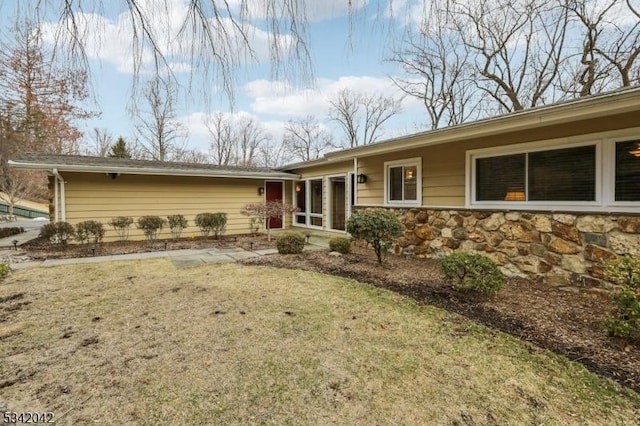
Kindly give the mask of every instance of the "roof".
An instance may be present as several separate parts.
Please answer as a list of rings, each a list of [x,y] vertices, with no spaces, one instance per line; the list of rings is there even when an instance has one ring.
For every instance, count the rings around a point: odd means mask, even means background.
[[[9,161],[10,166],[16,168],[46,170],[64,172],[113,173],[143,175],[199,176],[204,177],[225,177],[259,179],[277,179],[294,180],[299,177],[294,174],[267,168],[226,166],[206,164],[141,160],[72,155],[63,155],[24,153]]]
[[[390,139],[367,145],[330,152],[321,159],[310,162],[293,164],[285,166],[280,170],[294,170],[330,162],[344,161],[355,158],[383,154],[395,151],[422,147],[432,145],[448,143],[518,131],[522,131],[547,126],[581,120],[586,120],[637,111],[640,112],[640,85],[629,88],[624,88],[609,92],[510,113],[480,120],[439,129],[426,131]]]

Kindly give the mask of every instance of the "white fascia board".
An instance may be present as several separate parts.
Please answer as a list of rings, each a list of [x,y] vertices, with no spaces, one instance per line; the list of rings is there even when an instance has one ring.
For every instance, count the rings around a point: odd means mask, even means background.
[[[109,167],[99,166],[71,165],[44,163],[22,162],[9,160],[8,165],[13,168],[43,170],[51,170],[54,168],[61,172],[109,173],[115,173],[137,175],[178,176],[207,177],[230,178],[255,179],[262,180],[268,179],[281,180],[298,180],[301,176],[294,174],[278,172],[272,174],[260,172],[234,172],[227,170],[213,171],[172,169],[127,167]]]

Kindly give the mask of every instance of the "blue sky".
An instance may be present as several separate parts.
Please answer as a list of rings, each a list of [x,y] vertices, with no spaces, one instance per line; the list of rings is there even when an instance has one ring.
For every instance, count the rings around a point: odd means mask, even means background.
[[[186,88],[190,77],[194,77],[191,96],[185,91],[181,94],[176,112],[179,119],[189,130],[189,147],[203,151],[208,149],[207,134],[203,121],[208,114],[217,111],[238,115],[249,115],[260,121],[277,141],[281,136],[284,124],[289,120],[314,115],[330,130],[338,141],[342,137],[334,123],[328,121],[328,99],[347,86],[353,90],[402,96],[388,77],[398,72],[396,66],[383,60],[389,56],[388,46],[402,33],[403,20],[396,19],[409,10],[406,1],[393,0],[394,18],[388,16],[388,0],[353,0],[355,14],[350,18],[346,0],[308,1],[309,31],[313,79],[296,78],[293,82],[274,81],[271,74],[264,31],[266,27],[260,11],[261,0],[250,0],[249,4],[255,17],[247,22],[252,30],[252,42],[259,61],[242,65],[236,72],[234,109],[230,107],[227,95],[218,89],[215,79],[202,80],[198,70],[191,69],[185,59],[175,47],[166,47],[167,57],[179,80]],[[106,128],[115,136],[134,137],[134,121],[126,108],[131,99],[132,69],[132,54],[128,27],[129,12],[123,2],[104,1],[108,6],[83,9],[88,31],[87,52],[90,59],[95,104],[89,106],[101,112],[101,116],[81,125],[88,134],[93,127]],[[417,101],[407,99],[404,103],[404,112],[386,124],[383,130],[383,138],[417,130],[423,114]],[[157,14],[158,33],[175,31],[184,14],[186,0],[165,0],[171,9],[167,15]],[[12,15],[17,3],[4,2],[0,9],[6,29],[6,18]],[[159,0],[140,0],[143,10],[157,10]],[[211,94],[211,102],[207,102],[199,95],[204,92]],[[232,7],[240,0],[230,0]],[[22,7],[26,8],[30,2],[24,2]],[[350,32],[350,22],[354,30]],[[142,82],[146,75],[143,71]]]

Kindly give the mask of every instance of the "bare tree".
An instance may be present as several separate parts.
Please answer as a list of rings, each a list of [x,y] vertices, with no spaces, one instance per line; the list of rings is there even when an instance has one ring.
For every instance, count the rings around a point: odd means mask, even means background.
[[[187,131],[181,123],[176,120],[175,106],[177,95],[175,85],[157,76],[148,82],[144,95],[144,100],[147,108],[138,112],[139,123],[136,127],[136,133],[148,158],[160,161],[169,161],[179,152],[184,151],[186,144]]]
[[[114,137],[108,129],[104,128],[96,128],[98,127],[92,129],[91,136],[90,145],[84,148],[84,154],[89,155],[101,157],[108,157],[112,147],[114,143]]]
[[[516,111],[557,100],[562,94],[553,92],[560,74],[560,66],[565,56],[565,46],[568,11],[555,0],[481,0],[470,2],[459,0],[450,0],[448,11],[451,20],[454,24],[452,28],[459,34],[465,47],[474,58],[478,87],[489,95],[497,104],[501,111]]]
[[[280,167],[291,161],[290,155],[287,150],[287,146],[283,143],[269,139],[260,146],[258,154],[258,165],[263,167],[274,168]]]
[[[360,93],[347,89],[342,89],[331,101],[330,118],[338,123],[344,132],[349,147],[375,143],[380,136],[383,124],[401,111],[401,100],[380,94],[376,95],[365,93]]]
[[[237,124],[237,130],[236,161],[236,165],[241,166],[255,166],[257,161],[258,153],[260,148],[269,138],[265,131],[257,121],[250,117],[242,117]]]
[[[287,152],[294,160],[307,161],[318,159],[320,155],[329,149],[335,147],[331,134],[321,126],[313,116],[309,116],[298,120],[290,120],[285,127],[285,131],[283,139],[283,143]]]
[[[409,31],[404,42],[404,47],[397,49],[390,60],[400,65],[408,77],[391,77],[395,84],[405,93],[420,100],[424,106],[429,117],[429,125],[432,129],[459,124],[481,116],[483,103],[482,91],[478,91],[473,78],[473,68],[470,64],[471,60],[469,50],[465,48],[459,33],[448,29],[443,20],[449,19],[447,14],[439,13],[437,8],[441,6],[438,1],[430,3],[430,8],[417,33]]]
[[[260,149],[269,139],[269,136],[261,125],[254,118],[247,116],[234,117],[233,115],[217,112],[205,118],[205,126],[207,127],[210,137],[210,153],[214,163],[222,165],[251,166],[255,166],[257,162]]]
[[[614,0],[595,2],[587,0],[569,0],[566,5],[572,16],[579,24],[580,28],[574,30],[582,34],[583,40],[579,63],[572,64],[571,73],[573,77],[568,83],[566,90],[583,96],[618,87],[625,87],[640,82],[639,76],[640,38],[640,16],[629,0],[625,2]],[[637,17],[621,24],[619,20],[626,20],[628,16]]]
[[[227,118],[222,112],[216,112],[206,118],[204,123],[209,133],[210,139],[210,154],[214,164],[223,165],[231,165],[235,162],[234,155],[234,134],[231,122]]]

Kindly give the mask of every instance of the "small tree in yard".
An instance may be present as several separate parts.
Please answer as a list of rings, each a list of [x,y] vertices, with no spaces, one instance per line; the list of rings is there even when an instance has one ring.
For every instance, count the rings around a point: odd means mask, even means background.
[[[621,286],[620,291],[612,296],[612,297],[618,308],[618,314],[616,318],[612,319],[607,322],[607,328],[612,335],[625,338],[633,342],[640,344],[640,261],[639,257],[625,256],[606,262],[606,275],[609,280]]]
[[[382,264],[383,256],[392,246],[394,239],[402,235],[403,228],[399,220],[395,214],[385,209],[375,209],[354,213],[347,222],[347,232],[351,234],[354,238],[366,241],[373,247],[379,264]]]
[[[239,213],[252,218],[251,225],[252,233],[257,222],[261,222],[264,223],[266,228],[268,241],[271,241],[270,228],[270,218],[280,218],[286,214],[291,214],[297,212],[297,208],[291,205],[276,201],[269,201],[261,203],[255,203],[244,205]]]

